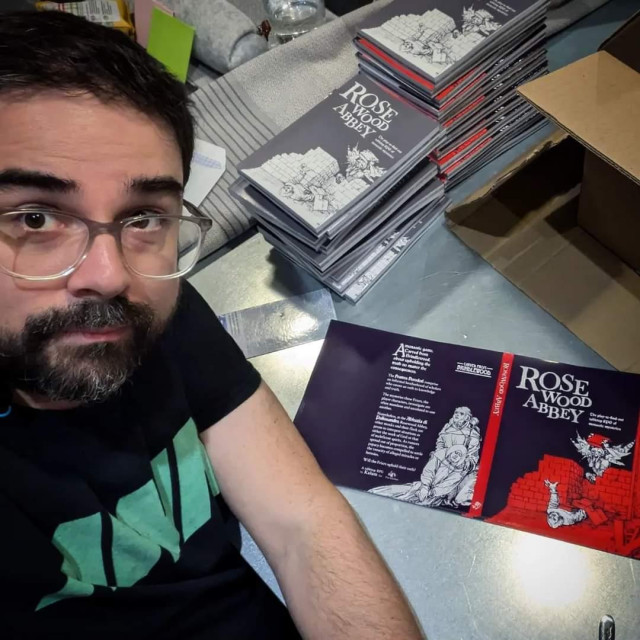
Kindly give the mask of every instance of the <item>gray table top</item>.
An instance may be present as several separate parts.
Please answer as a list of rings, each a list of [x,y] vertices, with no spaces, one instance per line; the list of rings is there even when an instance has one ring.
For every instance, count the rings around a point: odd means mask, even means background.
[[[465,639],[544,640],[596,638],[600,616],[611,613],[616,622],[618,640],[636,640],[640,635],[640,563],[609,554],[378,497],[344,488],[344,492],[402,586],[430,640]],[[356,307],[335,297],[336,316],[341,320],[420,337],[589,366],[609,367],[600,357],[450,233],[441,221],[434,226]],[[207,259],[189,279],[219,314],[281,299],[319,288],[318,282],[274,253],[260,235],[251,235],[242,242]],[[298,407],[321,346],[321,340],[254,358],[253,363],[293,417]],[[615,0],[554,39],[548,49],[553,69],[589,53],[638,7],[638,0]],[[457,189],[453,196],[458,202],[545,135],[543,131],[500,158]],[[243,554],[276,592],[280,593],[272,573],[250,537],[243,533]]]

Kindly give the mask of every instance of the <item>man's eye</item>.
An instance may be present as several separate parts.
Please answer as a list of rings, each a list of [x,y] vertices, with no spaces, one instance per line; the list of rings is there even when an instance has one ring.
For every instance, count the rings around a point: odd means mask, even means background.
[[[26,229],[36,231],[50,231],[59,228],[61,222],[56,214],[39,211],[28,211],[20,216],[20,221]]]
[[[134,229],[142,231],[155,231],[160,229],[167,223],[163,218],[156,216],[146,216],[138,219],[134,218],[129,222],[128,226]]]

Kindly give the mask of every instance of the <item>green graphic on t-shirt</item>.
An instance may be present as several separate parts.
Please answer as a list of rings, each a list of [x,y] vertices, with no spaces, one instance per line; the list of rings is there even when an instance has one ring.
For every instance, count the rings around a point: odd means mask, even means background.
[[[117,503],[115,515],[100,513],[61,524],[56,528],[52,542],[63,556],[61,571],[67,578],[66,584],[58,592],[45,596],[37,605],[38,610],[67,598],[93,595],[95,586],[128,587],[134,585],[149,573],[161,557],[161,550],[165,549],[176,562],[180,556],[180,539],[185,542],[212,517],[210,497],[220,493],[206,450],[199,439],[195,423],[190,418],[173,439],[169,449],[163,451],[151,461],[151,479],[137,490],[121,498]],[[105,550],[103,539],[105,525],[111,529],[110,549]],[[179,518],[175,515],[174,492],[179,496]],[[170,461],[173,457],[177,461],[172,474]],[[113,576],[111,584],[107,576],[110,572]]]

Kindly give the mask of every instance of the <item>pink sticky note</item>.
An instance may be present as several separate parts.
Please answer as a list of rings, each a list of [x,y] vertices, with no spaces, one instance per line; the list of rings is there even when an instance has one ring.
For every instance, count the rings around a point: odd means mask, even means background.
[[[134,9],[134,14],[136,35],[136,39],[139,44],[145,48],[147,47],[148,38],[150,26],[152,10],[155,7],[171,16],[175,15],[173,11],[156,0],[135,0]]]

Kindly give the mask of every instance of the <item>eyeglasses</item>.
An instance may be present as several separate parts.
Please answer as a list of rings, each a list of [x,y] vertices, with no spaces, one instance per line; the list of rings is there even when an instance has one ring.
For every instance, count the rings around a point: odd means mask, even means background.
[[[199,212],[193,204],[183,202],[182,216],[146,213],[107,223],[101,223],[71,214],[38,206],[31,206],[18,210],[0,210],[0,270],[11,276],[28,280],[52,280],[70,275],[86,258],[96,236],[107,232],[115,238],[125,265],[132,273],[152,279],[170,279],[186,274],[196,264],[205,234],[212,227],[212,221]]]

